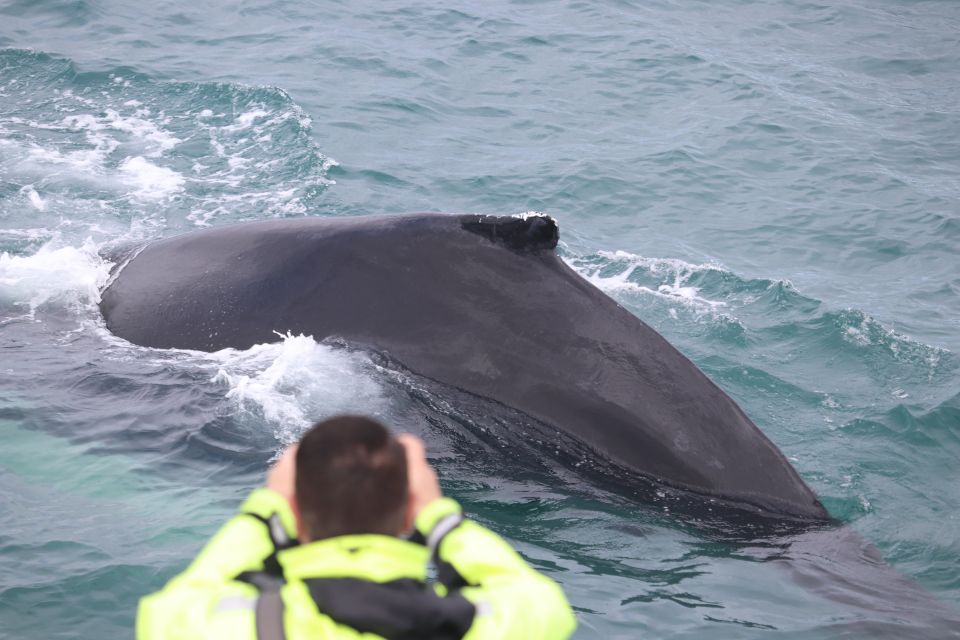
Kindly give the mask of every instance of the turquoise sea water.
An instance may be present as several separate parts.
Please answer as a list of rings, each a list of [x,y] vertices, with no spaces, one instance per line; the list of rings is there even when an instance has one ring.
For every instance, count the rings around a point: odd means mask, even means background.
[[[446,490],[563,585],[578,612],[581,638],[956,637],[960,632],[935,611],[960,611],[960,41],[960,5],[945,1],[503,2],[132,2],[128,0],[0,0],[0,567],[0,638],[130,637],[136,600],[179,571],[261,476],[273,454],[314,418],[349,409],[365,410],[425,436]],[[845,528],[798,540],[720,540],[554,465],[542,447],[510,455],[485,435],[485,418],[447,394],[385,368],[372,356],[294,336],[242,352],[207,354],[141,349],[108,335],[94,303],[110,267],[98,256],[115,246],[230,222],[277,216],[345,216],[406,211],[513,213],[544,211],[560,220],[563,255],[577,270],[667,337],[730,394],[782,450]],[[923,587],[915,599],[894,597],[906,575]],[[890,567],[869,559],[856,534],[875,546]]]

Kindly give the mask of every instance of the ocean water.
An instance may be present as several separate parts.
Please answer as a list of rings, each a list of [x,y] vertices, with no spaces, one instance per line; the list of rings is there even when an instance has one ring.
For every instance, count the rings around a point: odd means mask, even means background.
[[[263,473],[277,452],[315,418],[351,409],[368,412],[425,437],[445,490],[563,585],[579,616],[578,638],[947,638],[960,636],[960,71],[960,6],[950,0],[487,1],[134,2],[127,0],[8,0],[0,2],[0,578],[0,638],[131,637],[136,601],[181,570]],[[843,526],[787,538],[712,535],[557,464],[543,447],[506,446],[488,417],[460,395],[393,369],[374,355],[292,334],[245,351],[206,353],[138,348],[108,334],[97,309],[98,291],[109,278],[111,248],[205,227],[268,217],[343,216],[409,211],[511,214],[541,210],[560,221],[563,257],[580,273],[663,334],[729,393],[782,450]]]

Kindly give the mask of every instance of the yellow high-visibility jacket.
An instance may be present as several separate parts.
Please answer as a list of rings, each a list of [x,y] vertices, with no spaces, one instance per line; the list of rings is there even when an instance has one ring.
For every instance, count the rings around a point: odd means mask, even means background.
[[[515,640],[567,639],[577,624],[559,584],[535,571],[498,535],[463,517],[458,503],[446,497],[433,502],[418,514],[413,541],[381,535],[349,535],[298,545],[294,517],[285,498],[263,487],[254,491],[241,507],[240,513],[225,524],[188,568],[159,591],[140,600],[136,630],[138,640],[184,640],[221,638],[232,640],[422,639]],[[427,564],[432,559],[436,568],[436,582],[427,584]]]

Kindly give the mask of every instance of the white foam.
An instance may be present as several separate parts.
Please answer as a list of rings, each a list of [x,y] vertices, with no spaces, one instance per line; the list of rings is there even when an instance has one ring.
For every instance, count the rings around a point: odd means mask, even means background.
[[[236,117],[233,124],[222,127],[221,130],[227,132],[236,132],[253,127],[255,121],[259,118],[263,118],[270,115],[271,113],[261,108],[257,108],[243,113]]]
[[[107,281],[112,264],[104,260],[98,255],[96,245],[89,238],[80,248],[56,246],[54,242],[48,242],[33,255],[25,256],[12,255],[5,252],[0,255],[0,299],[28,308],[31,316],[39,306],[52,301],[89,306],[99,302],[101,288]]]
[[[727,306],[726,301],[714,300],[702,296],[699,288],[690,284],[689,280],[696,274],[706,271],[726,271],[716,264],[695,264],[672,258],[649,258],[622,251],[600,251],[596,254],[605,261],[601,266],[578,259],[568,260],[569,265],[598,288],[608,293],[636,293],[655,296],[684,305],[700,312],[718,312]],[[639,271],[668,280],[653,287],[635,282],[632,277]],[[603,273],[604,268],[611,266],[617,267],[616,273]]]
[[[81,103],[88,106],[96,106],[96,102],[88,98],[74,94],[71,88],[63,91],[61,95],[65,98],[71,99]]]
[[[150,157],[158,157],[175,147],[181,140],[162,128],[163,118],[156,122],[145,119],[150,116],[150,109],[138,109],[132,116],[125,116],[113,109],[106,109],[103,116],[96,116],[89,114],[70,115],[63,119],[62,124],[69,128],[85,130],[91,142],[98,146],[109,132],[124,132],[132,138],[126,142],[141,146],[144,154]]]
[[[51,165],[73,170],[79,175],[101,174],[104,160],[117,146],[115,141],[104,139],[96,141],[95,148],[64,152],[55,149],[51,149],[35,146],[28,147],[24,165],[18,168],[23,172],[40,171],[46,174]]]
[[[951,353],[948,349],[929,345],[887,327],[871,316],[855,309],[848,309],[841,313],[838,320],[842,338],[849,343],[858,347],[885,348],[895,360],[900,362],[920,364],[926,367],[928,380],[932,380],[937,370],[943,355]],[[893,395],[900,397],[896,392],[901,390],[894,390]]]
[[[32,240],[35,240],[43,238],[49,238],[52,232],[48,229],[44,228],[28,228],[26,229],[0,229],[0,237],[6,236],[4,237]]]
[[[541,217],[545,218],[550,216],[543,212],[532,210],[524,212],[511,215],[513,217],[525,220],[536,217]]]
[[[250,411],[262,416],[276,427],[278,437],[286,443],[295,440],[309,424],[322,417],[340,413],[360,411],[378,416],[388,409],[388,401],[383,389],[375,378],[376,368],[364,354],[317,342],[310,336],[277,335],[283,340],[272,344],[260,344],[243,351],[228,349],[205,355],[218,368],[213,380],[227,386],[226,396],[242,411]]]
[[[120,123],[121,129],[140,130],[135,123],[99,118],[89,114],[69,115],[55,126],[27,123],[33,129],[50,129],[62,132],[64,128],[84,132],[90,148],[62,151],[55,147],[43,147],[33,143],[15,149],[9,169],[10,175],[34,182],[43,182],[47,187],[56,189],[56,185],[89,185],[97,189],[121,192],[133,188],[133,195],[148,199],[165,197],[179,190],[183,180],[176,172],[158,167],[139,156],[129,157],[114,168],[110,159],[121,145],[109,122]],[[43,211],[45,203],[31,184],[23,192],[35,208]],[[148,130],[148,141],[138,146],[154,149],[165,149],[171,142],[159,134],[151,143]],[[48,178],[54,178],[54,184],[46,182]]]
[[[292,158],[289,143],[282,143],[276,134],[277,128],[293,123],[309,128],[309,118],[284,95],[282,105],[275,101],[247,103],[233,113],[200,105],[190,112],[166,111],[146,94],[115,90],[116,85],[128,83],[129,76],[113,75],[107,90],[79,95],[63,90],[51,110],[41,110],[36,117],[0,116],[0,131],[12,130],[17,136],[0,136],[0,172],[19,187],[32,184],[21,192],[23,207],[58,215],[60,227],[87,219],[74,213],[102,206],[104,212],[126,213],[131,204],[136,209],[131,228],[141,228],[140,212],[148,216],[151,227],[166,223],[164,216],[185,211],[192,222],[202,227],[223,216],[232,220],[254,217],[302,215],[319,188],[332,183],[323,174],[337,162],[316,153],[305,129],[299,133],[301,140]],[[200,146],[210,145],[203,159],[185,165],[176,147],[188,137]],[[182,197],[183,208],[170,208],[164,201]],[[300,160],[313,163],[308,177],[301,172]],[[136,206],[145,201],[165,206]]]
[[[175,171],[155,165],[140,156],[125,159],[119,166],[119,170],[126,184],[134,188],[133,194],[141,199],[154,200],[169,198],[183,189],[184,177]]]
[[[225,194],[205,200],[202,205],[192,209],[186,218],[198,226],[210,226],[211,222],[219,216],[226,215],[239,208],[248,208],[252,206],[256,206],[275,215],[301,215],[306,213],[307,209],[297,194],[298,186],[287,189],[278,189],[267,191],[249,191],[237,194]],[[224,179],[224,184],[230,184],[234,182],[230,179]]]
[[[843,335],[847,341],[860,346],[869,346],[871,343],[869,336],[865,333],[862,326],[849,326],[845,328]]]
[[[39,211],[44,211],[46,208],[46,204],[32,184],[28,184],[21,188],[20,193],[27,197],[32,206]]]

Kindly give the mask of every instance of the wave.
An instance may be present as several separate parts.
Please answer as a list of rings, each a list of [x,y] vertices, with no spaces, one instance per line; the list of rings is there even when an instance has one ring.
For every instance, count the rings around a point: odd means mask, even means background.
[[[0,55],[0,214],[11,221],[0,234],[0,249],[19,250],[50,238],[55,229],[73,235],[91,233],[98,237],[123,236],[136,241],[193,226],[273,216],[304,215],[331,182],[326,173],[335,162],[320,152],[312,138],[310,119],[285,91],[272,87],[252,87],[235,84],[158,81],[127,67],[95,72],[77,72],[70,60],[35,52],[7,48]]]
[[[574,270],[671,338],[683,342],[692,333],[702,335],[696,325],[705,325],[719,348],[730,347],[785,364],[798,360],[820,369],[827,360],[845,367],[860,367],[873,381],[882,380],[893,396],[902,397],[906,390],[894,384],[897,380],[933,382],[942,378],[941,374],[958,366],[950,350],[922,342],[893,329],[864,311],[856,309],[830,309],[824,303],[801,292],[788,279],[746,279],[715,263],[692,263],[673,258],[652,258],[621,251],[599,251],[589,255],[567,255],[565,259]]]
[[[718,275],[722,279],[733,275],[716,264],[691,264],[678,259],[645,257],[622,251],[600,251],[593,255],[569,259],[570,265],[595,286],[611,295],[638,294],[653,296],[698,313],[716,315],[728,306],[728,301],[710,296],[709,286],[705,281]]]
[[[100,291],[107,281],[112,264],[99,257],[97,246],[90,240],[86,240],[80,247],[62,246],[54,242],[46,243],[34,255],[20,256],[4,252],[0,254],[0,326],[16,318],[33,319],[41,306],[54,303],[64,306],[92,312],[100,297]]]

